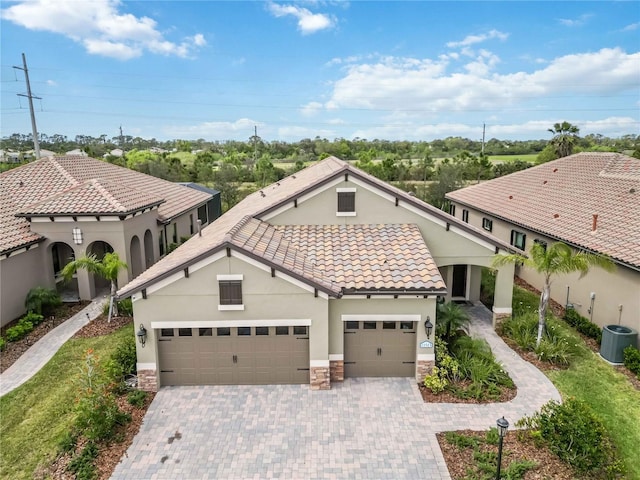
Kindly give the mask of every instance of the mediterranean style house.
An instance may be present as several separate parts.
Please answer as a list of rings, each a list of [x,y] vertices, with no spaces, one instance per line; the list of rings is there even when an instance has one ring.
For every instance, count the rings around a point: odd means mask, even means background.
[[[332,156],[250,195],[159,262],[119,290],[119,298],[132,297],[135,327],[140,340],[137,344],[138,376],[140,387],[151,391],[167,385],[301,383],[313,389],[329,389],[332,382],[359,376],[405,376],[421,380],[434,364],[434,330],[437,297],[462,301],[479,300],[481,269],[490,265],[495,254],[520,250]],[[497,272],[494,315],[510,315],[514,266],[505,266]]]
[[[84,156],[50,156],[0,174],[0,325],[5,325],[24,313],[25,297],[30,289],[37,286],[56,288],[72,298],[91,299],[108,284],[81,269],[70,284],[64,284],[59,272],[71,259],[94,253],[99,259],[107,252],[116,252],[130,267],[120,274],[119,284],[123,285],[143,272],[183,239],[192,235],[220,215],[219,192],[203,189],[200,185],[190,188]]]
[[[586,152],[576,154],[447,194],[451,207],[450,213],[468,224],[481,228],[520,249],[527,251],[535,241],[545,244],[561,241],[578,250],[609,256],[618,266],[612,274],[595,267],[583,279],[577,274],[558,276],[552,283],[551,297],[562,305],[570,304],[581,314],[601,326],[622,325],[640,330],[640,160],[623,154]],[[528,269],[518,268],[516,274],[530,284],[541,290],[543,278]]]

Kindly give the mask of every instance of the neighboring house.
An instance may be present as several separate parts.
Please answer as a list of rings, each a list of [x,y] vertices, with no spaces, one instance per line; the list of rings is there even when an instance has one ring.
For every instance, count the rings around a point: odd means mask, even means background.
[[[22,155],[20,152],[11,150],[0,150],[0,162],[5,163],[18,163],[22,160]]]
[[[4,325],[24,313],[24,300],[29,290],[36,286],[56,288],[73,298],[90,299],[107,284],[82,270],[69,285],[62,281],[60,270],[72,259],[91,253],[100,257],[109,251],[115,251],[130,267],[120,275],[119,284],[123,285],[149,267],[166,254],[171,243],[178,244],[181,237],[188,237],[197,231],[199,219],[203,227],[219,216],[219,192],[203,191],[163,180],[88,157],[77,156],[44,158],[0,174],[0,324]]]
[[[66,156],[88,156],[88,154],[82,149],[76,149],[66,152]]]
[[[511,246],[332,156],[318,163],[251,194],[190,240],[118,291],[119,298],[133,298],[135,330],[146,329],[146,344],[137,343],[138,376],[141,387],[150,391],[164,385],[307,383],[314,389],[329,389],[332,381],[340,381],[346,376],[406,376],[421,380],[434,366],[433,331],[428,336],[425,322],[435,323],[437,297],[472,302],[479,298],[481,269],[490,265],[495,253],[518,251]],[[510,265],[499,270],[494,302],[496,315],[510,315],[514,267]]]
[[[585,153],[576,154],[447,194],[451,204],[451,213],[472,225],[482,228],[517,247],[526,250],[535,242],[564,242],[578,250],[607,255],[617,264],[616,270],[610,274],[595,266],[583,279],[577,274],[558,276],[552,283],[551,297],[561,304],[572,304],[578,312],[599,325],[620,324],[640,330],[640,160],[620,153]],[[544,280],[532,271],[517,269],[517,274],[527,282],[540,289]]]

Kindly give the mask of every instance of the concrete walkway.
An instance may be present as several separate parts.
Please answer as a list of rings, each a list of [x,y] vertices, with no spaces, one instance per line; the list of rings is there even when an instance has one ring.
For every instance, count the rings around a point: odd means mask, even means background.
[[[101,296],[93,299],[89,305],[69,319],[49,332],[31,347],[12,365],[6,370],[0,374],[0,397],[8,393],[23,384],[37,373],[53,356],[64,343],[72,337],[75,333],[92,320],[96,318],[102,313],[105,297]]]
[[[463,404],[425,404],[414,379],[406,378],[355,378],[332,384],[330,391],[311,391],[304,385],[166,387],[160,390],[149,408],[140,431],[114,471],[113,479],[129,480],[182,478],[187,479],[222,478],[228,479],[263,478],[309,479],[319,478],[343,479],[410,479],[443,480],[450,479],[435,433],[442,431],[465,429],[488,430],[503,415],[513,424],[524,415],[530,415],[551,399],[559,400],[560,396],[551,382],[537,369],[520,358],[492,330],[490,312],[481,305],[468,309],[473,318],[470,329],[473,336],[485,338],[518,387],[518,395],[510,402],[483,405]]]

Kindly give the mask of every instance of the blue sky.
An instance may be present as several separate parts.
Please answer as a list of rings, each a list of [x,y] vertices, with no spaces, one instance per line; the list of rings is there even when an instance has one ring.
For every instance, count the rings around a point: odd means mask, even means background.
[[[356,138],[398,140],[431,140],[455,135],[480,140],[486,123],[486,138],[527,140],[551,137],[547,131],[555,122],[568,121],[580,127],[581,134],[598,133],[612,137],[640,133],[640,7],[636,1],[596,2],[480,2],[319,1],[271,2],[60,0],[1,1],[1,136],[31,131],[27,100],[15,94],[26,92],[23,72],[12,67],[21,65],[21,52],[26,53],[33,94],[43,98],[35,101],[38,130],[48,134],[117,136],[121,125],[126,135],[160,139],[248,140],[255,127],[265,141],[295,141],[305,138]]]

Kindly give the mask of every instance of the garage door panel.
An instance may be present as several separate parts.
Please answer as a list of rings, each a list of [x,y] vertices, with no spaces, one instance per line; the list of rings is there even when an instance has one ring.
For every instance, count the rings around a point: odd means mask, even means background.
[[[413,322],[380,321],[351,321],[345,322],[344,341],[344,359],[345,377],[410,377],[414,375],[415,367],[415,351],[416,333]]]
[[[223,328],[163,329],[158,342],[162,385],[231,384],[284,384],[309,382],[309,343],[307,327],[297,327],[294,335],[294,327],[221,327]]]

